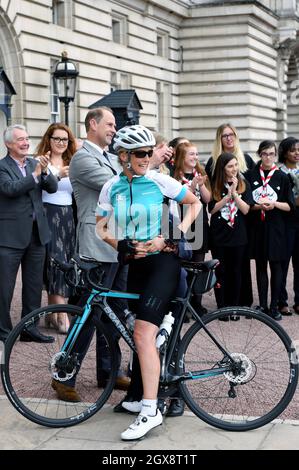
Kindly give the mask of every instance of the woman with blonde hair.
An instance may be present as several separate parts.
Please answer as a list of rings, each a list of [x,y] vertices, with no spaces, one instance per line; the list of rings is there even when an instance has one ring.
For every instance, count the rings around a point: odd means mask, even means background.
[[[205,168],[208,175],[211,181],[215,168],[218,157],[224,152],[228,153],[232,153],[236,158],[238,162],[239,170],[243,175],[249,170],[253,169],[255,165],[253,160],[250,155],[246,153],[244,154],[241,149],[240,144],[238,133],[236,129],[232,124],[228,123],[224,123],[217,128],[216,135],[211,156],[207,163]]]
[[[75,138],[70,128],[62,123],[53,123],[48,128],[37,148],[36,155],[49,155],[50,159],[49,170],[58,178],[58,188],[57,192],[53,194],[49,194],[43,191],[42,197],[52,235],[51,240],[47,246],[47,252],[45,264],[45,283],[48,295],[48,304],[64,304],[72,293],[70,289],[66,284],[64,278],[63,273],[56,268],[51,262],[51,257],[58,258],[62,261],[68,262],[75,249],[75,226],[72,205],[72,195],[73,191],[69,178],[69,165],[72,157],[76,150],[76,143]],[[69,321],[66,314],[60,314],[57,318],[51,319],[52,323],[46,325],[49,327],[53,326],[59,333],[66,334],[69,327]]]
[[[239,171],[242,175],[246,177],[247,173],[255,167],[255,162],[248,153],[243,153],[241,149],[237,130],[231,123],[224,123],[217,128],[215,141],[213,146],[212,155],[206,165],[205,169],[211,181],[213,177],[217,160],[221,154],[225,152],[233,154],[237,160]],[[240,305],[251,306],[253,302],[253,295],[249,253],[245,252],[242,269],[242,284],[240,298]]]

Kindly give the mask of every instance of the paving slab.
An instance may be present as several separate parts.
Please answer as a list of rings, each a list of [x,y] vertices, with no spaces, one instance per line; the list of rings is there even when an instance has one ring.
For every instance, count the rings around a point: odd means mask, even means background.
[[[220,450],[286,450],[299,449],[299,421],[289,421],[277,420],[261,428],[252,431],[242,432],[229,432],[211,427],[196,417],[193,413],[186,411],[182,417],[164,419],[163,425],[151,431],[147,437],[140,441],[125,442],[120,440],[120,433],[132,422],[133,416],[122,414],[115,414],[112,407],[108,405],[88,421],[69,428],[47,428],[28,421],[15,410],[6,398],[0,396],[0,450],[99,450],[113,452],[114,450],[135,451],[149,450],[159,452],[165,450],[181,451]]]

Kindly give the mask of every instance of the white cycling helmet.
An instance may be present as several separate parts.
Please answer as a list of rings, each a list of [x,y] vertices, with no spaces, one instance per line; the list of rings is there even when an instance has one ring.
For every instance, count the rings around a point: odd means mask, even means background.
[[[116,152],[121,148],[128,150],[136,149],[149,146],[153,147],[156,143],[155,139],[151,131],[145,127],[141,125],[133,125],[124,127],[117,131],[114,138],[114,143],[113,147]]]

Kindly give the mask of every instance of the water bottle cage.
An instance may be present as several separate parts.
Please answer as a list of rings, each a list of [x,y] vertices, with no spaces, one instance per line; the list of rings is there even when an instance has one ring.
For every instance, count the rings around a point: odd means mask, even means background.
[[[159,347],[159,351],[161,355],[165,355],[167,350],[168,341],[166,339],[163,344]]]

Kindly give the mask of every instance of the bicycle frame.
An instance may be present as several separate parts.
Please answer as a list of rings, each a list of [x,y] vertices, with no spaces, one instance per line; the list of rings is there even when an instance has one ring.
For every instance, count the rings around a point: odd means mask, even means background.
[[[223,367],[185,373],[180,375],[173,375],[169,373],[169,367],[177,345],[185,316],[185,313],[187,309],[191,312],[194,319],[201,324],[203,329],[223,354],[224,358],[228,358],[230,360],[230,364],[234,364],[236,362],[226,350],[221,345],[212,334],[205,325],[202,319],[193,308],[189,300],[190,299],[193,286],[197,276],[193,276],[187,291],[186,298],[175,298],[172,303],[181,303],[181,310],[177,320],[177,324],[171,336],[167,347],[166,356],[164,359],[164,365],[161,376],[160,382],[165,384],[174,382],[204,378],[212,376],[222,375],[225,372],[231,370],[231,365],[228,367],[221,366]]]
[[[86,304],[85,304],[82,317],[78,317],[67,336],[66,340],[61,349],[61,352],[70,352],[72,349],[84,325],[88,319],[92,311],[92,307],[95,305],[99,305],[114,325],[128,345],[136,353],[136,349],[131,332],[127,329],[107,303],[106,298],[113,298],[132,299],[134,300],[139,299],[139,294],[127,293],[107,290],[103,292],[93,289],[87,300]]]
[[[236,362],[208,330],[201,318],[193,308],[189,301],[196,276],[193,276],[187,291],[186,298],[175,298],[172,303],[179,303],[181,307],[177,323],[174,329],[167,347],[166,353],[162,359],[160,382],[162,384],[168,384],[185,380],[190,380],[204,378],[211,376],[221,375],[225,372],[231,370],[231,365]],[[223,354],[230,361],[230,366],[223,366],[216,368],[198,371],[189,372],[178,375],[171,374],[169,371],[171,363],[183,324],[185,315],[187,308],[191,313],[195,320],[200,323],[207,334]],[[132,334],[124,324],[119,319],[115,313],[107,303],[107,298],[117,298],[139,300],[139,294],[121,292],[108,290],[102,291],[93,289],[85,304],[82,317],[77,318],[66,339],[60,351],[70,353],[80,333],[91,313],[94,305],[98,305],[102,311],[111,321],[131,350],[137,353]]]

